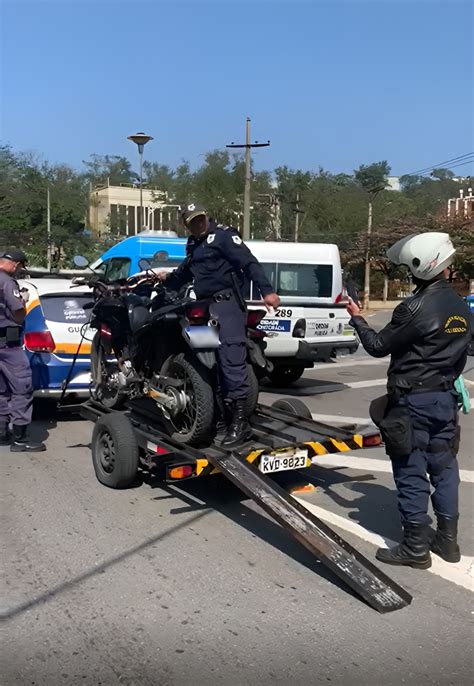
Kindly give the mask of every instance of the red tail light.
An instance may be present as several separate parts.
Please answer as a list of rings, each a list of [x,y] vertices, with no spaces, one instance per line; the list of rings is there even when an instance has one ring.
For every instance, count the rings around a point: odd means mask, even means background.
[[[335,304],[339,304],[348,303],[349,299],[346,291],[345,290],[340,293],[337,296],[335,300]]]
[[[109,339],[112,337],[112,333],[109,327],[104,324],[101,324],[100,327],[99,331],[100,333],[100,337],[107,338],[105,339]]]
[[[198,305],[194,305],[187,310],[187,315],[189,319],[192,319],[197,318],[202,319],[207,317],[207,310],[205,307]]]
[[[256,328],[260,323],[266,314],[266,310],[249,310],[247,317],[247,325],[251,328]]]
[[[375,435],[363,436],[363,447],[375,447],[381,445],[382,441],[380,434],[373,434]]]
[[[32,352],[46,352],[50,353],[53,352],[56,346],[53,337],[49,331],[44,331],[42,332],[25,332],[24,337],[25,347]]]

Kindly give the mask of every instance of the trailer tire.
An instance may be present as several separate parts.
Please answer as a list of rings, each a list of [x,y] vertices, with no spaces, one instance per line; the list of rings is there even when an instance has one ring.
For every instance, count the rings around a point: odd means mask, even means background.
[[[122,489],[130,487],[136,482],[138,470],[138,446],[131,422],[121,413],[100,416],[95,425],[92,437],[92,457],[95,473],[99,482],[106,486],[116,489]]]
[[[292,366],[294,365],[275,365],[273,371],[269,372],[267,375],[272,385],[276,387],[285,387],[290,385],[299,380],[305,371],[305,367],[301,365]]]
[[[312,419],[312,414],[310,410],[306,404],[302,401],[298,399],[294,398],[283,398],[276,401],[272,404],[272,408],[282,411],[288,414],[293,415],[305,419]]]

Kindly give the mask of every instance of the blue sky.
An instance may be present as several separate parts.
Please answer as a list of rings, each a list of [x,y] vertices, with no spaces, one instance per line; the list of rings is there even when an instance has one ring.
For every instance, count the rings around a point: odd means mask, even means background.
[[[252,139],[271,140],[271,146],[255,154],[256,167],[272,169],[283,164],[296,168],[349,172],[360,164],[387,158],[394,174],[404,174],[472,151],[472,4],[466,0],[406,0],[258,1],[196,1],[64,0],[55,2],[3,0],[2,39],[2,140],[17,149],[37,151],[50,161],[78,165],[92,153],[136,155],[134,147],[125,138],[139,129],[156,137],[146,148],[146,157],[175,167],[183,158],[199,166],[206,151],[244,140],[245,116],[252,118]],[[473,165],[453,170],[460,174],[474,173]]]

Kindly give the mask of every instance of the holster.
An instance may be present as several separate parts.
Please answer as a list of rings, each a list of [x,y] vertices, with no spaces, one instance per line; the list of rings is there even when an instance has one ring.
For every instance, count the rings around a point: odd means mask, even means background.
[[[389,403],[384,417],[379,424],[380,431],[384,442],[387,455],[392,459],[396,459],[404,457],[410,454],[414,447],[414,441],[412,421],[407,407],[402,405],[393,405]]]

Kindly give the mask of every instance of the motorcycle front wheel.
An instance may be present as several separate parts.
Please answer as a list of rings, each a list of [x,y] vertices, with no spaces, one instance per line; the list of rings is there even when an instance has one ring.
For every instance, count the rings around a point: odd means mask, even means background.
[[[210,376],[208,371],[198,360],[183,353],[167,358],[161,369],[160,375],[183,381],[181,390],[186,397],[186,405],[183,411],[165,420],[171,438],[181,443],[196,446],[209,444],[214,426],[214,399]]]
[[[118,370],[115,364],[107,360],[107,356],[101,342],[98,331],[94,336],[91,347],[91,397],[109,409],[120,409],[124,402],[126,395],[114,380],[113,373]]]

